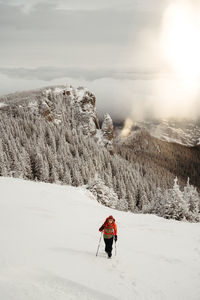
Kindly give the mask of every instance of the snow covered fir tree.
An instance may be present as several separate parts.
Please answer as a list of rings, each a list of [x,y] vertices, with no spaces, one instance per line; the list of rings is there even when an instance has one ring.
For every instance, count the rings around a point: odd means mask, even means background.
[[[8,95],[0,98],[0,176],[8,176],[30,180],[54,183],[65,185],[80,186],[85,185],[95,196],[98,201],[107,206],[121,210],[139,213],[153,213],[163,217],[195,222],[199,221],[200,201],[199,190],[200,186],[199,173],[196,166],[200,166],[199,148],[173,144],[162,141],[153,137],[146,130],[137,128],[126,137],[120,135],[109,114],[105,115],[103,119],[99,118],[96,109],[96,96],[87,89],[82,87],[76,89],[71,86],[59,86]],[[191,181],[191,186],[188,180],[188,176]]]
[[[154,200],[147,209],[147,211],[154,213],[162,217],[169,219],[171,218],[177,220],[182,220],[195,221],[200,222],[199,214],[200,200],[199,194],[194,186],[190,185],[188,180],[187,184],[181,192],[177,177],[175,178],[173,188],[164,190],[163,191],[158,187]]]

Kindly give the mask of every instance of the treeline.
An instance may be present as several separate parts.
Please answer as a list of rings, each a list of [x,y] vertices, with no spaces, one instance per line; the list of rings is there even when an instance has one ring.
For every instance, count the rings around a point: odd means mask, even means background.
[[[181,220],[185,220],[193,222],[200,222],[200,196],[197,190],[194,186],[189,184],[189,178],[187,183],[182,190],[180,187],[177,178],[175,178],[173,188],[165,190],[158,188],[155,195],[154,199],[151,204],[147,206],[144,210],[148,213],[153,213],[165,218],[170,219]]]

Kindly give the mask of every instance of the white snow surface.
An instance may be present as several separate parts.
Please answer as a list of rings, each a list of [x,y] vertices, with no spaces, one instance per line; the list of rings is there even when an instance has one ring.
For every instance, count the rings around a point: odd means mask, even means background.
[[[2,102],[0,102],[0,108],[7,106],[7,104]]]
[[[54,94],[58,95],[63,93],[63,88],[56,87],[53,92]]]
[[[162,219],[153,215],[137,215],[130,213],[117,211],[103,206],[96,201],[86,189],[27,181],[17,179],[0,177],[0,300],[40,300],[107,299],[142,299],[196,300],[200,298],[200,224],[193,224]],[[118,227],[117,255],[111,259],[107,259],[104,253],[104,242],[102,241],[98,258],[95,255],[100,236],[99,229],[106,217],[111,214],[115,217]]]

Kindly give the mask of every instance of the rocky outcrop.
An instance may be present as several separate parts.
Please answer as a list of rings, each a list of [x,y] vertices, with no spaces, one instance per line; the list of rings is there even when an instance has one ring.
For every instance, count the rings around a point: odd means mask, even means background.
[[[96,99],[94,94],[89,91],[85,88],[81,87],[75,89],[71,86],[68,86],[63,92],[65,102],[66,101],[73,107],[76,119],[78,120],[78,125],[82,130],[84,135],[94,136],[99,128],[99,122],[96,109]]]
[[[53,87],[46,89],[44,89],[37,93],[33,94],[31,98],[32,100],[25,103],[23,106],[39,114],[44,117],[47,122],[52,122],[56,124],[61,124],[61,114],[69,112],[61,111],[63,106],[58,103],[62,102],[62,101],[66,104],[67,108],[70,108],[70,112],[73,115],[74,123],[73,125],[79,128],[85,136],[93,136],[99,145],[106,147],[111,154],[114,154],[113,147],[113,122],[109,114],[106,114],[102,123],[102,127],[100,128],[99,120],[96,108],[96,99],[95,95],[86,88],[82,87],[74,88],[70,85],[65,86],[67,87]],[[68,116],[66,117],[71,118],[72,116]]]
[[[40,114],[44,117],[46,121],[53,122],[55,118],[54,113],[55,107],[52,101],[51,102],[49,98],[48,100],[48,96],[45,100],[45,97],[44,99],[42,98],[38,103],[38,109]]]
[[[99,145],[105,146],[112,155],[114,153],[113,142],[114,130],[113,126],[113,122],[109,114],[105,114],[101,129],[100,127],[99,121],[96,109],[96,98],[94,94],[89,91],[85,88],[81,87],[75,89],[71,86],[67,86],[63,91],[64,99],[71,105],[73,105],[75,113],[76,118],[78,121],[78,125],[82,130],[84,135],[94,136]]]
[[[115,153],[114,152],[113,142],[114,136],[114,129],[113,122],[109,114],[105,114],[104,117],[104,119],[102,125],[102,129],[103,142],[104,144],[111,154]]]

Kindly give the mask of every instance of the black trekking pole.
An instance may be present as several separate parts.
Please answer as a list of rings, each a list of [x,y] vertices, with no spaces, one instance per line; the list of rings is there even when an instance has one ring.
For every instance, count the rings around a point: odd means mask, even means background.
[[[116,248],[116,240],[115,243],[115,257],[117,253]]]
[[[104,232],[101,232],[101,236],[100,237],[98,246],[96,254],[97,257],[98,255],[98,253],[101,241],[102,237],[102,233]]]

